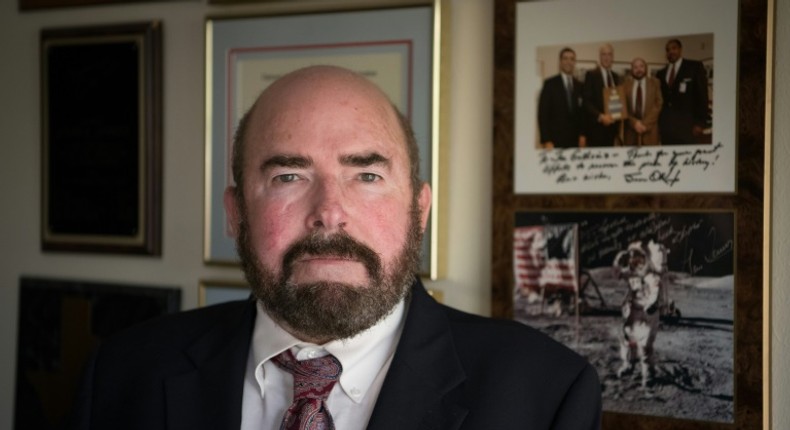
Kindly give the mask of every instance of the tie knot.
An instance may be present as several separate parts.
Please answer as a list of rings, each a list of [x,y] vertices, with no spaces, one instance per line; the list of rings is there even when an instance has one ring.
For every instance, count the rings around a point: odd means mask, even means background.
[[[337,358],[331,355],[317,358],[300,361],[296,359],[289,349],[273,358],[274,363],[284,370],[292,374],[294,378],[294,400],[309,398],[325,400],[342,372],[342,366]]]

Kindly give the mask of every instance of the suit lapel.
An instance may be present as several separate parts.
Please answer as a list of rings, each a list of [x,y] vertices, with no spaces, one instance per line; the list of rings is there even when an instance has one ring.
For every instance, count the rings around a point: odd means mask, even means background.
[[[169,378],[166,382],[166,389],[168,429],[176,430],[197,429],[239,428],[241,423],[241,409],[244,377],[255,313],[254,301],[243,302],[234,308],[237,317],[219,321],[216,326],[186,350],[185,353],[195,367],[193,371]]]
[[[458,427],[467,413],[466,409],[453,401],[451,394],[466,378],[453,343],[448,320],[438,304],[428,295],[418,280],[413,286],[410,306],[401,338],[368,425],[368,430],[407,429],[453,429]]]

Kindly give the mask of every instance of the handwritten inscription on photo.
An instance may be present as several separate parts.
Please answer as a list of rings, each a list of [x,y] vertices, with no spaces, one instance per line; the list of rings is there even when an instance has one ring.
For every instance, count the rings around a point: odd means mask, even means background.
[[[591,183],[609,184],[614,183],[636,184],[645,183],[658,183],[670,190],[675,187],[682,188],[682,182],[713,171],[719,161],[723,144],[718,144],[695,148],[658,147],[638,147],[609,151],[593,151],[577,148],[562,148],[549,151],[541,151],[538,155],[541,171],[546,178],[556,184]]]

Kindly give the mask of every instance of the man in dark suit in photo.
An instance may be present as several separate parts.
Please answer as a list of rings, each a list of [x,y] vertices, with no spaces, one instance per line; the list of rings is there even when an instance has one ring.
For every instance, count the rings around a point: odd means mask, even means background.
[[[710,119],[709,110],[708,79],[704,66],[700,61],[691,60],[682,57],[682,42],[676,38],[668,41],[665,48],[668,64],[656,74],[660,81],[664,105],[660,116],[659,125],[662,145],[694,144],[708,142],[703,133]]]
[[[561,50],[559,57],[560,73],[545,80],[540,95],[538,107],[538,119],[541,147],[545,149],[576,147],[585,147],[585,141],[581,133],[581,121],[582,83],[574,77],[576,54],[571,48],[566,47]]]
[[[600,427],[601,387],[595,371],[585,359],[538,331],[514,321],[494,320],[461,312],[435,302],[415,275],[419,265],[419,251],[431,204],[431,188],[419,179],[418,147],[408,122],[374,84],[354,72],[337,67],[314,66],[287,74],[268,87],[241,120],[234,140],[233,169],[235,185],[226,189],[224,205],[237,237],[237,247],[252,294],[252,298],[172,315],[138,326],[103,343],[90,363],[80,403],[77,428],[122,430],[311,429],[596,429]]]
[[[599,66],[595,69],[586,71],[583,92],[584,120],[582,133],[586,136],[587,147],[603,147],[616,145],[615,139],[619,138],[621,122],[605,111],[604,98],[604,88],[616,88],[621,82],[620,76],[611,69],[614,59],[614,51],[611,44],[604,44],[599,49]]]

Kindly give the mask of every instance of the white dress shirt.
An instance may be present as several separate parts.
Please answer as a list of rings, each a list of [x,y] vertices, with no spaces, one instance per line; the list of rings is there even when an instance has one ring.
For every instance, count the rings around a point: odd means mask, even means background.
[[[570,75],[563,72],[561,72],[561,74],[566,91],[571,92],[572,92],[573,88],[573,77]]]
[[[338,383],[333,388],[327,400],[327,404],[337,429],[348,430],[365,429],[386,375],[401,333],[406,313],[406,304],[402,300],[388,316],[374,326],[350,339],[332,341],[324,345],[316,345],[300,341],[274,322],[259,302],[245,378],[243,394],[241,430],[275,430],[279,428],[285,412],[293,401],[293,376],[280,368],[270,359],[289,348],[299,361],[328,354],[334,355],[341,363],[343,370]]]
[[[665,79],[666,82],[669,83],[669,78],[673,68],[674,68],[674,77],[672,78],[676,78],[679,70],[682,64],[683,58],[681,57],[674,63],[668,63],[668,67]]]
[[[606,69],[602,67],[599,67],[603,81],[603,85],[606,89],[608,83],[612,86],[616,85],[613,75],[610,69]]]

